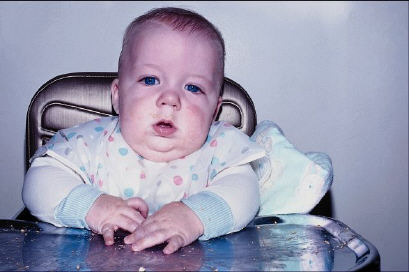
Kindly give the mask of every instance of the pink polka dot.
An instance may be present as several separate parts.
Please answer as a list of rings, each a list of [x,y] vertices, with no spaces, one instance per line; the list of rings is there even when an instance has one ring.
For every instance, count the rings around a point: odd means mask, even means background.
[[[210,146],[212,147],[216,147],[217,145],[217,140],[215,139],[211,141]]]
[[[89,146],[88,145],[85,141],[84,144],[85,146]]]
[[[98,186],[101,187],[103,187],[103,181],[100,179],[98,182]]]
[[[104,130],[104,136],[109,132],[106,130]]]
[[[109,142],[113,142],[114,141],[114,137],[113,136],[109,136],[108,140]]]
[[[146,177],[145,173],[143,171],[140,175],[141,180],[142,179],[145,179]]]
[[[95,119],[96,122],[100,122],[101,120],[101,118],[99,118]]]
[[[107,152],[106,151],[106,156],[109,157],[109,153]]]
[[[90,178],[92,183],[94,183],[94,179],[95,179],[94,175],[91,175]]]
[[[183,182],[183,181],[182,177],[178,176],[175,176],[173,180],[176,186],[177,185],[181,185]]]

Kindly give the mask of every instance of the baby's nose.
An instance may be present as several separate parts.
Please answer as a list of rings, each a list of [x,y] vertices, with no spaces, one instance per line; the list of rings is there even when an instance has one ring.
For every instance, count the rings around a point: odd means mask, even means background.
[[[157,101],[157,106],[160,107],[164,106],[168,106],[174,109],[175,110],[180,110],[181,105],[180,101],[180,97],[178,93],[175,91],[165,91],[167,92],[163,92],[159,97]]]

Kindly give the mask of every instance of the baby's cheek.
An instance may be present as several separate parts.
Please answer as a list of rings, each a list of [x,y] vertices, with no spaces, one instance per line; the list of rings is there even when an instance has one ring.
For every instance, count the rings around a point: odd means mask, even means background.
[[[203,134],[201,130],[195,126],[193,127],[194,126],[190,127],[189,128],[186,141],[187,143],[188,141],[189,145],[194,145],[198,147],[200,147],[202,140],[203,136],[202,136]]]
[[[124,137],[128,144],[132,146],[134,142],[139,143],[144,136],[144,132],[143,128],[146,127],[146,123],[151,119],[146,117],[146,113],[143,107],[128,107],[124,109],[124,113],[120,115],[120,123],[122,136]]]
[[[207,136],[210,125],[210,119],[203,110],[198,107],[190,106],[192,107],[187,108],[186,115],[185,123],[187,126],[188,137],[187,141],[196,142],[198,146],[202,145]]]

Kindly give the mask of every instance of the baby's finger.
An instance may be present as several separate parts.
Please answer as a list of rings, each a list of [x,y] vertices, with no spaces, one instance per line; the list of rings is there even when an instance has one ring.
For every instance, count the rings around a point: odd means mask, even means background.
[[[137,241],[148,235],[150,231],[149,228],[143,227],[145,226],[141,226],[139,227],[138,227],[129,235],[124,238],[124,243],[127,244],[133,244]]]
[[[112,226],[114,222],[115,223],[116,229],[120,228],[129,232],[134,232],[135,230],[140,224],[139,224],[130,218],[122,214],[118,216],[117,216],[111,220],[110,221],[110,222]]]
[[[126,200],[127,204],[140,212],[144,218],[146,218],[148,214],[149,207],[148,206],[144,200],[138,197],[134,197]]]
[[[101,233],[103,236],[105,243],[105,245],[112,245],[114,242],[114,234],[115,228],[114,226],[110,224],[105,224],[107,225],[104,225],[101,231]]]
[[[163,253],[166,254],[171,254],[173,253],[183,246],[184,246],[185,243],[183,239],[180,235],[173,235],[168,241],[168,242],[167,246],[163,249]]]
[[[162,228],[158,222],[154,220],[150,220],[150,217],[143,222],[143,224],[138,227],[129,235],[124,238],[124,243],[128,244],[132,244],[141,239],[150,235],[154,232]]]
[[[137,240],[133,243],[132,244],[132,250],[135,251],[140,251],[162,243],[169,239],[169,236],[166,230],[162,229],[158,230],[150,233],[142,238]]]
[[[131,207],[127,207],[121,211],[121,214],[129,218],[135,222],[138,226],[146,219],[140,213],[140,212],[136,210]]]

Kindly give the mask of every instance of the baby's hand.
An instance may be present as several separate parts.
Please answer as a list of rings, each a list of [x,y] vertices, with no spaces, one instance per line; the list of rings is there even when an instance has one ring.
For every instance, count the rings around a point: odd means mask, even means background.
[[[132,250],[138,251],[166,242],[169,244],[162,250],[166,254],[170,254],[176,251],[181,247],[188,245],[194,241],[203,234],[203,226],[200,220],[190,208],[181,202],[172,202],[164,206],[154,214],[146,219],[133,233],[124,238],[124,242],[127,244],[132,244]]]
[[[100,195],[90,209],[85,219],[91,230],[99,234],[102,234],[106,245],[112,245],[114,242],[114,232],[119,228],[133,233],[137,227],[144,221],[148,213],[148,207],[144,200],[136,197],[125,200],[121,198],[105,194]]]

